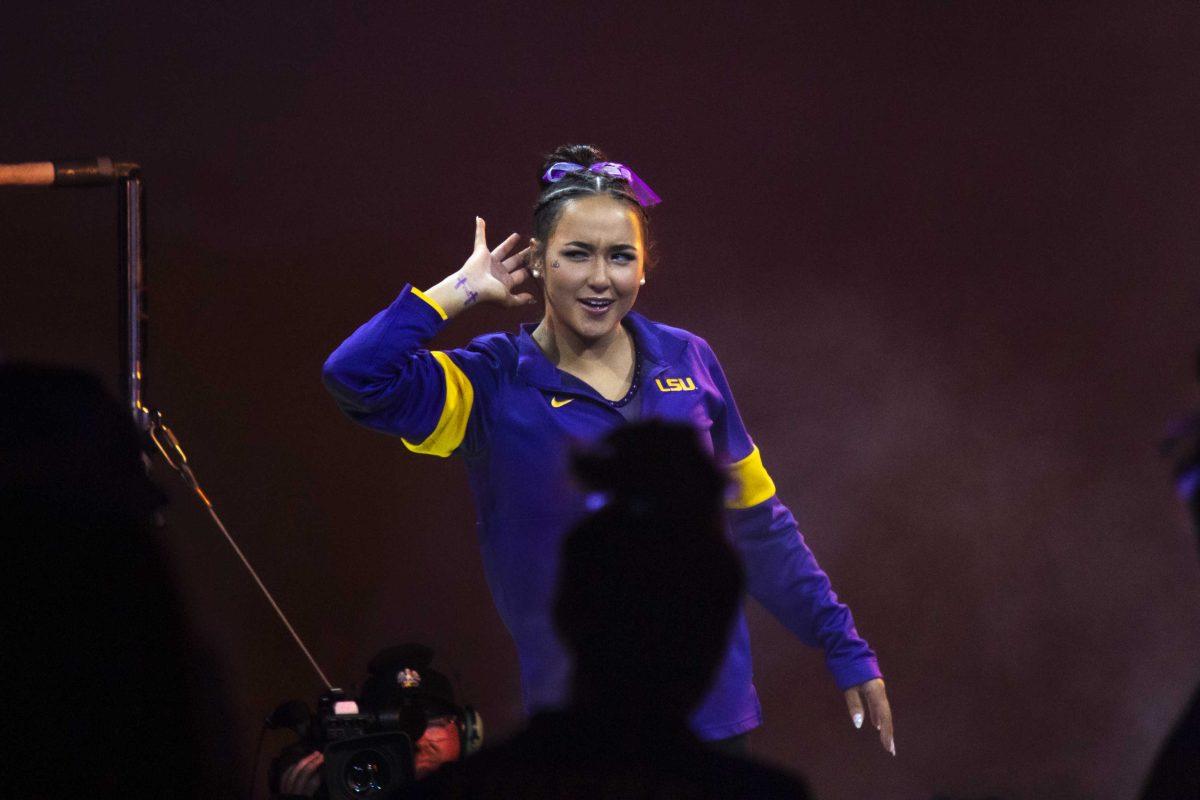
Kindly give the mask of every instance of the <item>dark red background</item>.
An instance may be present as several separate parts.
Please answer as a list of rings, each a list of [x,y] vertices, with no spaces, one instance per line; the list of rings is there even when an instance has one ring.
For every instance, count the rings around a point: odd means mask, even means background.
[[[935,791],[1011,797],[1129,798],[1200,671],[1200,576],[1194,540],[1154,446],[1168,419],[1196,402],[1191,365],[1200,337],[1200,6],[1184,2],[1101,9],[1092,4],[892,4],[848,9],[682,4],[531,9],[517,4],[466,5],[436,13],[409,3],[248,9],[231,2],[175,11],[153,2],[84,13],[64,3],[5,9],[0,32],[0,161],[108,154],[144,163],[149,195],[152,335],[148,363],[149,401],[167,413],[219,510],[337,683],[354,684],[375,649],[412,637],[433,643],[497,735],[519,724],[515,653],[484,588],[462,465],[419,457],[342,419],[318,381],[323,356],[410,280],[428,286],[462,263],[477,213],[494,234],[527,233],[540,153],[563,141],[591,140],[632,165],[666,200],[653,216],[659,257],[639,309],[704,335],[722,357],[746,420],[784,497],[883,661],[897,718],[898,759],[852,728],[820,658],[752,606],[757,675],[768,721],[754,739],[755,754],[804,772],[821,798],[925,798]],[[114,198],[108,190],[0,192],[0,348],[8,357],[80,364],[115,377]],[[230,698],[214,760],[232,787],[246,771],[259,719],[281,698],[314,697],[320,687],[197,504],[177,488],[165,541],[211,662],[201,668]],[[442,345],[534,316],[482,309],[452,326]]]

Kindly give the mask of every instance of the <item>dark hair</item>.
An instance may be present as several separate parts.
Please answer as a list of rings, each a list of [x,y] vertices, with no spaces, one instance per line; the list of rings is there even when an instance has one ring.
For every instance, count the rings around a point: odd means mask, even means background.
[[[534,211],[534,237],[539,244],[534,257],[540,259],[568,200],[589,195],[607,195],[629,204],[639,219],[647,251],[649,248],[649,231],[647,215],[625,179],[584,170],[569,173],[557,182],[549,182],[543,176],[552,165],[559,162],[575,163],[587,168],[593,164],[607,160],[598,148],[584,144],[561,145],[545,157],[538,177],[541,188]]]

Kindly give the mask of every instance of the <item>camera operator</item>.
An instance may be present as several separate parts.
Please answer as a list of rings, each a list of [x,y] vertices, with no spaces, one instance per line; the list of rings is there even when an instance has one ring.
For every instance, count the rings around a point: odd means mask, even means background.
[[[419,780],[431,774],[448,762],[456,761],[460,758],[462,749],[459,732],[459,717],[455,714],[442,714],[427,719],[427,726],[424,733],[415,745],[415,778]],[[282,799],[294,797],[315,797],[322,784],[321,768],[324,764],[324,755],[319,751],[313,751],[285,769],[279,778],[279,792],[276,796]]]
[[[478,717],[472,709],[457,704],[450,681],[441,673],[431,667],[432,651],[421,644],[405,644],[384,650],[373,658],[369,668],[370,676],[364,684],[358,706],[363,713],[384,713],[401,709],[417,709],[424,717],[424,729],[413,745],[413,777],[418,780],[434,773],[445,764],[457,760],[479,744],[481,727]],[[329,797],[324,782],[325,755],[305,733],[301,733],[301,741],[289,746],[272,765],[270,784],[275,798]]]

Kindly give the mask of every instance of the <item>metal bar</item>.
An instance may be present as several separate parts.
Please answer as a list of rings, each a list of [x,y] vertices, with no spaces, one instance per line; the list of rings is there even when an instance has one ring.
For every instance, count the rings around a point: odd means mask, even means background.
[[[123,398],[140,430],[148,431],[151,424],[148,412],[143,402],[144,388],[142,365],[146,344],[147,320],[145,290],[145,218],[144,185],[135,167],[122,176],[119,182],[118,222],[119,250],[119,299],[121,371],[119,378]]]

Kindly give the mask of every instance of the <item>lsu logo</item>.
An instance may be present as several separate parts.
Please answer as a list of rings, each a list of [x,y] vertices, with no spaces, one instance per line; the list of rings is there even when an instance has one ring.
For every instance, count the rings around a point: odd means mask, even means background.
[[[692,391],[696,389],[695,383],[691,377],[683,378],[666,378],[664,383],[664,379],[656,379],[655,382],[659,390],[663,392],[671,392]]]

